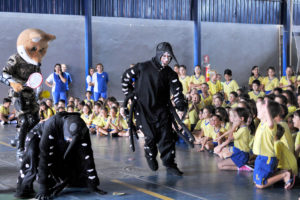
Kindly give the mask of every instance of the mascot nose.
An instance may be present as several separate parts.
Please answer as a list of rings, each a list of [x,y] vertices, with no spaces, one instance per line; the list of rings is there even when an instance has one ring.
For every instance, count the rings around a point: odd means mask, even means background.
[[[41,65],[41,63],[38,63],[39,68]]]

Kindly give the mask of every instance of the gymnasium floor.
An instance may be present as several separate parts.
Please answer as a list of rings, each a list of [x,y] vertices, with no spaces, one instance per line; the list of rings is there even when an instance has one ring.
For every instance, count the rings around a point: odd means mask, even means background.
[[[137,149],[134,154],[130,151],[128,138],[115,138],[91,136],[92,140],[95,160],[97,169],[101,184],[101,188],[109,193],[103,196],[93,193],[89,193],[84,189],[69,188],[64,190],[56,199],[61,200],[94,199],[94,200],[107,199],[133,200],[162,199],[203,199],[224,200],[233,199],[248,199],[277,200],[282,199],[287,200],[298,199],[298,194],[300,194],[300,186],[296,186],[290,191],[285,191],[280,184],[265,190],[255,189],[252,183],[252,172],[241,172],[219,171],[217,168],[217,162],[218,158],[208,152],[200,153],[193,149],[188,149],[186,145],[182,144],[177,146],[177,161],[180,169],[185,173],[183,177],[177,177],[167,174],[165,169],[159,161],[160,167],[157,172],[152,172],[147,165],[143,153],[143,137],[136,143]],[[0,200],[8,200],[15,199],[13,193],[16,183],[18,172],[15,160],[15,148],[10,147],[9,142],[14,136],[15,129],[13,125],[0,126]]]

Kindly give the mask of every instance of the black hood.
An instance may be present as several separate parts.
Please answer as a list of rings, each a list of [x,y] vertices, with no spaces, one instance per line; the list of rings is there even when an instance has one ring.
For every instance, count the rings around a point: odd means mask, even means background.
[[[168,42],[162,42],[158,44],[156,48],[156,57],[155,57],[157,62],[160,63],[161,63],[160,59],[165,52],[167,52],[171,55],[172,59],[174,59],[177,64],[178,64],[177,60],[173,52],[172,47]]]

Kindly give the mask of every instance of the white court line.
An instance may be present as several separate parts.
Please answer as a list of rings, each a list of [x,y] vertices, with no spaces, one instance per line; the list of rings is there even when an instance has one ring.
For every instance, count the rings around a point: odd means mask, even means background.
[[[173,190],[177,192],[185,194],[185,195],[194,197],[198,199],[205,200],[209,200],[203,197],[197,196],[193,194],[179,190],[165,185],[158,184],[154,182],[145,180],[137,177],[133,177],[135,178],[141,181],[142,181],[153,184],[163,187],[167,188],[171,190]]]
[[[0,159],[0,163],[1,162],[5,163],[11,166],[16,166],[16,163],[13,163]]]

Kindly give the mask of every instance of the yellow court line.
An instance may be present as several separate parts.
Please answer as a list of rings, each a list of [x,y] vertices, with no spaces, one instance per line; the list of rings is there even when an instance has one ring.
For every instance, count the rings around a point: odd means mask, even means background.
[[[147,194],[161,199],[164,200],[175,200],[166,196],[162,195],[159,194],[145,189],[129,184],[126,183],[115,179],[110,181],[116,183],[117,183],[136,190]]]
[[[16,148],[11,146],[11,145],[1,141],[0,140],[0,144],[13,148]]]

